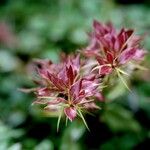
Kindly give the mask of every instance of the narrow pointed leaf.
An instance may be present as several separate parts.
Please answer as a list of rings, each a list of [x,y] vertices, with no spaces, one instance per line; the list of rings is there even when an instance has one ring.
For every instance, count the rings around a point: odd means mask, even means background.
[[[83,116],[81,112],[81,110],[78,110],[80,116],[83,121],[83,122],[88,130],[90,131],[90,130]]]
[[[60,110],[60,112],[57,123],[57,133],[59,131],[59,127],[62,115],[63,111],[64,110]]]
[[[118,76],[125,86],[130,92],[131,90],[128,86],[125,80],[117,69],[116,69]]]

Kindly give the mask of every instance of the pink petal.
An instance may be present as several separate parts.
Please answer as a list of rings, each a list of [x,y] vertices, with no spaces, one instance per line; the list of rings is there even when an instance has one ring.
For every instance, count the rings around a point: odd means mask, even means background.
[[[106,23],[107,26],[106,27],[108,32],[112,33],[110,34],[115,34],[116,30],[111,22]]]
[[[73,70],[71,64],[68,69],[68,67],[66,67],[67,76],[69,81],[69,84],[73,85],[71,84],[73,84],[74,76]]]
[[[67,107],[69,108],[65,108],[64,111],[65,115],[67,116],[70,121],[73,121],[75,118],[77,114],[76,111],[77,110],[73,107]]]
[[[93,23],[94,32],[97,34],[100,34],[98,35],[103,36],[108,33],[115,33],[115,30],[113,26],[109,21],[106,25],[102,24],[96,20],[94,20]]]
[[[58,105],[46,105],[48,106],[44,107],[44,110],[51,112],[58,112],[60,110],[60,106]]]
[[[82,84],[83,79],[78,80],[76,83],[75,82],[71,88],[71,94],[73,95],[73,99],[76,99],[78,97],[81,90]]]
[[[48,76],[50,80],[53,84],[54,85],[59,89],[62,90],[64,90],[66,86],[63,80],[60,79],[55,75],[48,72]]]
[[[26,88],[19,88],[18,90],[22,92],[27,93],[34,92],[38,90],[38,88],[28,88],[30,89]]]
[[[106,100],[105,99],[103,95],[99,92],[97,92],[94,96],[98,99],[96,100],[102,101]]]
[[[128,40],[128,38],[132,35],[134,31],[132,30],[129,30],[125,31],[125,37],[126,39],[124,40]]]
[[[102,65],[104,66],[101,66],[99,70],[99,74],[104,75],[110,74],[112,71],[112,67],[107,65]]]
[[[107,57],[106,55],[108,62],[112,64],[113,62],[113,55],[111,53],[107,53]]]
[[[40,76],[44,79],[48,79],[47,69],[37,69],[38,72]]]
[[[89,103],[85,103],[84,105],[84,108],[92,110],[95,109],[100,109],[100,107],[98,106],[93,102]]]
[[[49,100],[45,99],[38,99],[31,104],[47,104]]]
[[[96,59],[100,65],[104,65],[106,60],[102,57],[98,56],[97,55]]]
[[[77,70],[78,71],[80,67],[80,54],[78,54],[72,61],[73,63],[72,68],[73,66],[73,70]]]
[[[143,38],[143,37],[135,35],[131,37],[128,43],[128,46],[131,47],[135,47],[139,46],[140,43]]]
[[[91,81],[87,81],[89,80],[83,82],[83,88],[85,92],[85,96],[84,94],[85,97],[95,96],[95,93],[99,84],[95,81],[97,80],[93,81],[95,80]]]
[[[93,26],[96,33],[100,33],[102,35],[106,34],[105,33],[105,29],[101,23],[96,20],[93,21]]]
[[[120,44],[118,45],[122,46],[124,43],[125,45],[125,43],[130,37],[133,33],[133,30],[129,30],[125,31],[124,27],[123,29],[121,29],[120,33],[118,35],[118,40]]]
[[[117,42],[118,40],[118,45],[116,46],[120,49],[122,45],[123,45],[125,41],[123,33],[124,33],[124,29],[121,29],[121,30],[117,37],[118,38]]]
[[[66,100],[62,98],[56,98],[58,99],[50,100],[46,103],[49,105],[55,105],[59,104],[63,102],[65,103]]]
[[[98,39],[100,42],[102,46],[102,47],[109,48],[110,46],[110,39],[109,35],[105,35],[105,37],[103,37],[99,36]]]
[[[89,46],[87,47],[86,48],[83,52],[87,57],[94,56],[94,55],[98,55],[100,47],[100,44],[98,43],[96,38],[95,37],[91,37],[91,40]]]
[[[68,79],[67,74],[66,65],[64,65],[58,74],[57,74],[59,79],[64,80],[62,81],[67,82]]]
[[[119,60],[120,64],[124,64],[132,59],[134,58],[132,57],[134,57],[136,53],[136,49],[134,48],[130,48],[128,49],[127,49],[121,53]]]
[[[41,88],[37,89],[36,93],[37,93],[38,96],[49,96],[53,93],[46,87],[45,88]]]
[[[141,49],[137,49],[135,54],[133,58],[133,59],[138,60],[142,60],[147,52],[145,50]]]
[[[117,39],[114,44],[114,49],[116,52],[120,50],[122,45],[121,46],[121,42]]]

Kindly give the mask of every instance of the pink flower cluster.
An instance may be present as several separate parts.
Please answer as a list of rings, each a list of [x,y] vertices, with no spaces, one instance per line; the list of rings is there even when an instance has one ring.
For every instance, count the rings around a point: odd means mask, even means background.
[[[118,70],[122,73],[125,73],[125,70],[121,70],[123,66],[127,66],[129,62],[136,62],[142,60],[146,52],[142,49],[140,45],[141,37],[133,34],[133,30],[127,30],[123,28],[119,32],[110,24],[104,25],[97,21],[94,21],[93,26],[93,31],[90,35],[90,42],[88,46],[82,50],[80,54],[75,55],[65,56],[59,64],[55,64],[48,60],[41,60],[35,61],[38,67],[37,71],[40,78],[37,82],[38,86],[34,91],[36,95],[37,99],[34,103],[37,104],[42,104],[47,111],[55,111],[60,113],[58,121],[58,125],[62,114],[65,114],[66,118],[72,121],[78,116],[82,118],[82,119],[86,126],[86,123],[82,113],[92,109],[96,109],[100,108],[96,104],[96,100],[103,101],[104,99],[102,95],[102,88],[103,80],[106,75],[110,75],[114,70]],[[81,57],[81,53],[83,55],[82,60]]]
[[[44,104],[46,105],[45,109],[51,111],[60,111],[62,108],[67,118],[71,121],[76,117],[78,113],[80,114],[83,109],[89,109],[98,108],[94,102],[94,100],[95,96],[98,100],[103,100],[101,93],[98,89],[98,87],[100,84],[99,76],[98,78],[97,75],[93,74],[85,74],[83,69],[82,71],[82,69],[84,65],[81,65],[80,60],[80,55],[78,55],[73,58],[69,57],[63,62],[59,64],[54,64],[50,61],[46,60],[40,60],[36,62],[40,67],[38,69],[38,73],[40,77],[40,81],[38,81],[40,85],[40,87],[35,90],[36,95],[38,99],[33,103],[40,104]]]
[[[123,66],[128,65],[128,62],[133,61],[141,61],[145,55],[146,51],[141,48],[140,43],[142,39],[141,37],[133,34],[134,31],[129,29],[129,30],[122,28],[118,33],[111,23],[104,25],[97,21],[93,21],[93,26],[94,30],[90,35],[91,40],[89,45],[84,52],[85,55],[89,57],[94,56],[97,60],[99,64],[99,74],[101,74],[106,75],[112,73],[113,69],[119,68]]]

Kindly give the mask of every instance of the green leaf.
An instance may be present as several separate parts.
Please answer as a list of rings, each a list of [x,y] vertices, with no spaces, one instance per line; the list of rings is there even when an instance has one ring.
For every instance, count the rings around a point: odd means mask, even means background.
[[[141,131],[141,127],[139,123],[134,119],[132,112],[131,112],[128,110],[127,110],[120,105],[116,104],[112,104],[112,103],[107,105],[105,110],[101,117],[102,121],[106,123],[112,131],[116,132],[121,131],[128,131],[139,132]]]
[[[108,102],[112,101],[126,93],[126,91],[127,91],[125,86],[123,85],[121,81],[119,81],[117,85],[116,83],[113,87],[113,88],[110,89],[107,95],[106,94],[107,100]]]
[[[120,150],[130,150],[134,148],[134,146],[135,146],[140,142],[142,138],[141,139],[139,138],[138,137],[136,134],[127,134],[129,133],[126,134],[122,136],[115,136],[103,144],[101,145],[100,149],[103,150],[111,150],[109,149],[113,150],[117,150],[115,149]]]
[[[122,82],[129,91],[131,91],[131,90],[128,86],[128,85],[122,75],[121,75],[119,70],[117,69],[116,69],[118,77],[119,77]]]
[[[57,133],[59,131],[59,127],[61,119],[63,113],[63,109],[61,109],[60,112],[57,123]]]
[[[75,119],[77,120],[75,120],[69,124],[68,123],[68,127],[65,130],[63,134],[63,136],[61,140],[60,150],[81,150],[79,149],[83,150],[81,148],[80,142],[79,144],[79,139],[81,138],[84,133],[86,128],[85,127],[83,123],[79,120]]]
[[[130,75],[123,70],[119,68],[116,68],[119,72],[125,75],[129,76]]]
[[[90,130],[87,124],[81,111],[82,110],[78,110],[79,114],[79,115],[81,118],[84,124],[89,131],[90,131]]]
[[[43,51],[42,55],[41,53],[42,58],[47,59],[49,59],[56,63],[57,63],[60,58],[59,57],[60,52],[59,51],[58,49],[54,47],[50,47],[49,49]]]
[[[19,68],[19,63],[20,63],[19,59],[10,52],[6,50],[0,49],[0,71],[7,72],[15,70],[18,66]]]
[[[54,145],[53,144],[50,140],[46,139],[44,140],[35,147],[34,150],[54,150]]]
[[[7,149],[10,150],[22,150],[22,148],[20,147],[22,147],[20,143],[16,143],[14,144]]]

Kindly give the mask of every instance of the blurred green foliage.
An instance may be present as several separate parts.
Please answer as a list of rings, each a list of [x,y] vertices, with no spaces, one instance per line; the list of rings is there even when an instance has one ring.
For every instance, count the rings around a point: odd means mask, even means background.
[[[0,86],[0,150],[52,150],[56,149],[63,150],[95,150],[99,149],[106,150],[118,150],[145,149],[149,143],[150,135],[150,100],[150,71],[138,72],[132,78],[131,85],[134,93],[127,92],[119,83],[107,95],[108,103],[104,103],[101,110],[95,114],[95,121],[92,121],[87,114],[86,118],[91,131],[89,133],[79,120],[68,124],[68,127],[61,125],[59,133],[56,132],[56,118],[51,118],[45,117],[43,113],[37,108],[30,105],[34,99],[34,95],[21,93],[18,89],[22,87],[33,87],[34,85],[31,81],[31,75],[30,71],[32,68],[30,64],[34,58],[49,58],[55,62],[59,61],[59,55],[61,51],[70,53],[85,46],[88,40],[87,33],[91,31],[93,18],[103,22],[112,21],[118,29],[123,26],[133,28],[140,34],[145,34],[145,39],[143,44],[146,49],[150,50],[150,7],[144,4],[136,5],[121,5],[112,0],[11,0],[3,0],[0,4]],[[144,65],[149,66],[150,60],[148,55]]]

